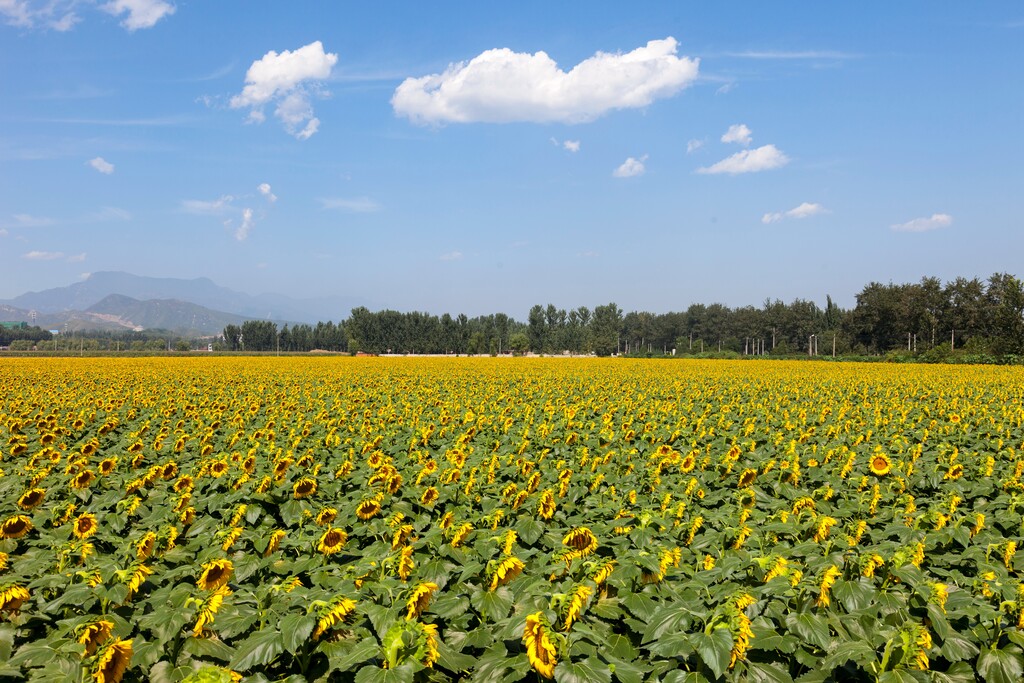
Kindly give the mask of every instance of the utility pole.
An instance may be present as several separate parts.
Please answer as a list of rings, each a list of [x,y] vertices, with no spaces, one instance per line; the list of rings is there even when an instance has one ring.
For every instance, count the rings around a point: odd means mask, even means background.
[[[951,332],[951,343],[950,341],[951,347],[950,345],[951,352],[955,350],[955,329],[952,329]]]
[[[833,338],[832,353],[832,357],[835,358],[836,356],[836,335],[834,334]]]

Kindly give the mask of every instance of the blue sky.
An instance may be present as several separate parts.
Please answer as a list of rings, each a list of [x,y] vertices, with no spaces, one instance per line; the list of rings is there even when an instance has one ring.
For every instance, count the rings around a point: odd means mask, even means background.
[[[695,302],[758,306],[767,298],[824,300],[827,293],[846,307],[865,283],[980,276],[1003,270],[1022,275],[1024,8],[1018,3],[891,3],[871,10],[858,3],[495,3],[189,2],[177,0],[0,0],[0,298],[75,282],[86,273],[110,269],[170,277],[206,277],[247,292],[349,296],[373,308],[524,315],[534,302],[569,308],[615,301],[626,310],[678,311]]]

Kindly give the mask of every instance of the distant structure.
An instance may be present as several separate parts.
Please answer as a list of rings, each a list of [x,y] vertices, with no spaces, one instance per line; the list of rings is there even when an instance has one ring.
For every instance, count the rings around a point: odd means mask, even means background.
[[[29,326],[27,322],[21,321],[0,321],[0,328],[13,330],[18,329],[27,329]]]

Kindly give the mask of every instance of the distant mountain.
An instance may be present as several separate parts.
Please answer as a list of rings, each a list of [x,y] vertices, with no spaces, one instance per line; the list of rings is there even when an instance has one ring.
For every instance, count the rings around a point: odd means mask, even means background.
[[[350,298],[337,296],[298,299],[276,294],[250,295],[219,286],[208,278],[186,279],[145,277],[122,272],[95,272],[84,280],[67,286],[23,294],[12,299],[0,301],[0,305],[25,310],[36,310],[40,316],[70,311],[86,311],[115,293],[142,302],[157,300],[173,300],[195,304],[215,312],[223,312],[251,319],[289,320],[308,323],[331,320],[338,321],[348,317],[351,308],[363,304]]]
[[[209,309],[192,303],[171,299],[156,299],[143,301],[113,293],[85,310],[67,310],[49,313],[37,313],[36,324],[45,329],[56,329],[62,331],[97,330],[118,331],[131,330],[138,331],[157,328],[169,330],[190,336],[201,336],[218,334],[229,324],[240,325],[251,318]],[[0,304],[0,319],[30,322],[30,311]],[[273,321],[282,326],[283,321]]]

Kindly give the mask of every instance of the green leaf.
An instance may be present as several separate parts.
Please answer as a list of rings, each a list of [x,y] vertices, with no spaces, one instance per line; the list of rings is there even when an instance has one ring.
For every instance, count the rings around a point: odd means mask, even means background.
[[[951,633],[948,637],[943,639],[940,651],[945,659],[951,662],[956,662],[970,660],[977,656],[980,650],[975,644],[960,634],[956,633]]]
[[[285,650],[292,654],[296,653],[309,638],[316,623],[316,617],[303,614],[290,614],[279,621]]]
[[[642,666],[635,662],[627,661],[608,655],[602,655],[609,665],[609,669],[620,683],[642,683],[647,672],[647,667]]]
[[[678,670],[669,671],[662,679],[662,683],[709,683],[708,679],[698,672],[686,672]]]
[[[189,637],[185,642],[182,648],[183,651],[197,659],[212,659],[223,662],[229,662],[234,654],[234,649],[230,647],[220,640],[215,638],[199,638]],[[138,657],[138,651],[134,656]]]
[[[849,641],[838,644],[821,662],[819,667],[825,671],[830,671],[851,661],[855,662],[863,669],[868,670],[868,665],[877,659],[877,653],[871,645],[862,641]]]
[[[732,638],[727,628],[715,628],[710,635],[702,632],[691,635],[690,639],[699,655],[706,665],[714,672],[717,677],[721,677],[727,669],[733,644]]]
[[[407,663],[392,669],[384,669],[376,666],[364,667],[355,675],[355,683],[413,683],[416,671],[415,667],[411,663]]]
[[[544,526],[534,518],[530,517],[523,517],[517,525],[516,530],[519,538],[528,546],[532,546],[543,534],[544,530]]]
[[[976,683],[976,678],[975,673],[972,667],[965,662],[958,662],[950,666],[948,670],[944,672],[933,672],[932,677],[933,683]]]
[[[611,683],[611,673],[608,665],[592,657],[590,657],[577,663],[567,662],[559,662],[554,671],[554,676],[557,683]]]
[[[877,678],[877,683],[926,683],[928,680],[927,675],[919,671],[911,671],[903,669],[896,669],[884,672]]]
[[[467,672],[472,670],[477,661],[476,657],[457,652],[443,641],[438,644],[438,665],[446,670],[455,673]]]
[[[264,629],[253,634],[238,645],[234,656],[231,661],[230,668],[241,671],[246,671],[254,667],[261,667],[269,664],[284,651],[283,635],[275,629]]]
[[[470,601],[477,612],[491,621],[499,621],[508,615],[514,601],[514,597],[509,589],[502,587],[495,591],[478,590],[471,595]]]
[[[1020,654],[1015,653],[1004,650],[986,648],[981,653],[977,661],[977,670],[986,683],[1018,683],[1024,675],[1024,664]]]
[[[830,634],[827,622],[823,617],[809,613],[787,614],[786,623],[790,630],[806,641],[823,649],[827,649],[830,643]]]
[[[317,648],[328,657],[329,667],[329,672],[338,671],[344,672],[352,670],[356,666],[362,664],[376,656],[380,650],[378,643],[372,636],[357,642],[349,641],[343,641],[335,643],[323,643]]]
[[[16,630],[13,626],[3,623],[0,627],[0,662],[5,662],[10,658],[13,648],[14,639]]]
[[[747,674],[747,680],[751,683],[793,683],[793,680],[788,671],[779,664],[770,663],[750,662],[746,666]]]
[[[683,605],[676,601],[665,606],[658,607],[650,617],[642,638],[644,644],[657,640],[663,635],[670,632],[678,632],[687,630],[694,613]]]

